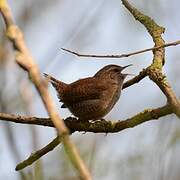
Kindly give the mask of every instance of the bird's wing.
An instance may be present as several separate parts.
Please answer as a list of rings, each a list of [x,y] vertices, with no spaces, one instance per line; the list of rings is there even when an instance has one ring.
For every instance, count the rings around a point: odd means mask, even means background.
[[[107,88],[104,83],[101,82],[95,78],[87,78],[85,79],[81,79],[71,84],[67,87],[65,92],[61,96],[61,101],[66,104],[65,105],[64,107],[69,104],[73,104],[76,103],[93,99],[100,99],[103,93]]]

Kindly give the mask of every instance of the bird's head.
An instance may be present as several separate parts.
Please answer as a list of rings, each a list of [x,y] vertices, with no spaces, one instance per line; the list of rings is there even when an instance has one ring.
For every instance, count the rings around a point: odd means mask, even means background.
[[[131,75],[129,74],[125,74],[121,72],[126,68],[130,66],[132,66],[132,64],[129,65],[128,65],[121,67],[123,66],[113,65],[108,65],[99,70],[94,76],[94,77],[101,78],[111,79],[115,81],[123,81],[127,75]]]

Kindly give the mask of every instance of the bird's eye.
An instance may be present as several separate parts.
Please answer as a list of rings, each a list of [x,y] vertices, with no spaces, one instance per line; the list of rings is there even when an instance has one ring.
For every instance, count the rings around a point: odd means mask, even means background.
[[[119,72],[119,69],[114,69],[114,72]]]
[[[110,78],[112,79],[116,79],[118,73],[119,74],[120,73],[119,69],[116,68],[112,70],[110,74]]]

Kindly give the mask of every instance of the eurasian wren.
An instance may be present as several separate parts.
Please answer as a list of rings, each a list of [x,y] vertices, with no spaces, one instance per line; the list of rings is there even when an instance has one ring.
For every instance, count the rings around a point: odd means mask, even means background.
[[[56,90],[58,95],[58,97],[63,104],[61,107],[64,108],[68,108],[74,116],[78,117],[81,120],[96,120],[101,119],[111,110],[118,100],[120,96],[122,88],[123,83],[125,79],[128,74],[121,74],[122,70],[131,65],[128,65],[123,67],[116,65],[107,65],[98,71],[94,76],[78,80],[70,84],[67,84],[54,78],[48,74],[44,74],[46,78],[50,81]]]

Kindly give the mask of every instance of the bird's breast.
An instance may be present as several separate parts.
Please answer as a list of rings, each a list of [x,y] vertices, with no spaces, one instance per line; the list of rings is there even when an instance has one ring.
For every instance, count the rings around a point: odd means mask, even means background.
[[[106,93],[105,91],[104,97],[104,101],[106,110],[109,112],[114,106],[119,99],[120,97],[121,91],[121,87],[115,84],[116,85],[112,85]]]

